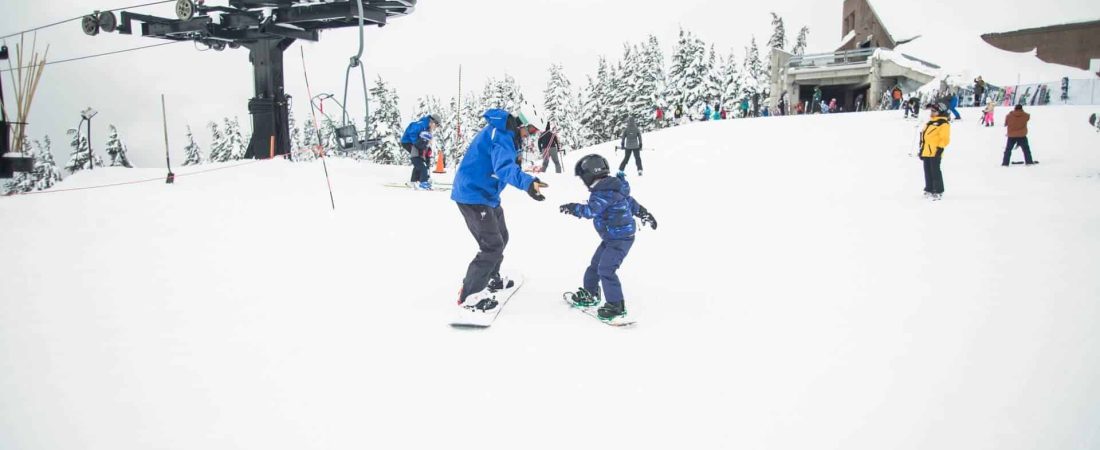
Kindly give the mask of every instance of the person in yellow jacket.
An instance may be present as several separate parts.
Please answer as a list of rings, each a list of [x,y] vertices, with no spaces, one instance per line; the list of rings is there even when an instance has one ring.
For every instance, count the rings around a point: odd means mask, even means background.
[[[921,134],[920,147],[920,158],[923,163],[925,179],[925,197],[937,201],[941,199],[944,191],[944,185],[941,167],[942,156],[950,141],[950,125],[947,115],[948,107],[941,103],[932,103],[928,107],[932,112],[932,117],[925,127]]]

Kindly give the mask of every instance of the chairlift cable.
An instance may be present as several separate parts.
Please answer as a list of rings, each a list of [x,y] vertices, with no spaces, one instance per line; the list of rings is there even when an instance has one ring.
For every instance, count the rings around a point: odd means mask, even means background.
[[[77,61],[104,56],[112,55],[162,46],[174,44],[186,41],[171,41],[173,42],[168,42],[132,48],[109,52],[61,60],[44,62],[44,65],[51,65]],[[23,69],[23,70],[30,69],[32,66],[25,66],[23,67],[19,67],[0,70],[0,73],[8,72]]]
[[[84,15],[68,19],[42,26],[10,34],[4,36],[0,36],[0,40],[19,35],[44,29],[52,27],[74,21],[80,20],[85,16]],[[100,12],[112,12],[143,7],[175,2],[177,0],[167,0],[163,1],[160,1],[136,5],[105,10]]]

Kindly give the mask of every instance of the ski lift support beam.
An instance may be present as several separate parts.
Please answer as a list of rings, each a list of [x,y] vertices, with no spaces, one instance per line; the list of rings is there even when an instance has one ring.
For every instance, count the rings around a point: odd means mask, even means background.
[[[205,6],[201,0],[179,0],[176,6],[178,18],[167,18],[121,11],[117,27],[84,28],[87,34],[116,31],[120,34],[131,35],[138,31],[141,36],[176,41],[195,41],[217,51],[246,47],[250,52],[250,60],[254,69],[255,96],[249,102],[249,111],[252,116],[253,135],[245,157],[258,159],[269,157],[271,150],[270,138],[275,137],[275,155],[290,154],[288,114],[288,97],[284,90],[283,55],[296,40],[319,41],[322,30],[356,27],[360,25],[360,5],[363,25],[383,27],[393,18],[408,15],[414,11],[417,0],[354,0],[314,3],[303,0],[228,0],[229,6]],[[84,19],[95,21],[98,16],[94,14]],[[135,21],[141,26],[135,30]]]

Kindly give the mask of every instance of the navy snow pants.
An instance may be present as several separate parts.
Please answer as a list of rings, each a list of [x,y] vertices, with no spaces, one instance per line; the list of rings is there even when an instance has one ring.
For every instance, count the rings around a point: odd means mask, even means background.
[[[622,304],[624,300],[621,283],[616,273],[630,250],[634,242],[634,237],[627,240],[604,240],[597,249],[584,275],[584,288],[590,292],[598,292],[601,284],[603,288],[603,298],[610,303]]]

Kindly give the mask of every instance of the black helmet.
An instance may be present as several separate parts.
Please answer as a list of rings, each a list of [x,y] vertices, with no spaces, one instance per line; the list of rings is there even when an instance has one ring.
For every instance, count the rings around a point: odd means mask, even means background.
[[[581,178],[586,186],[590,186],[596,181],[610,175],[610,167],[608,161],[602,156],[595,154],[591,154],[582,158],[576,163],[575,170],[575,175]]]

